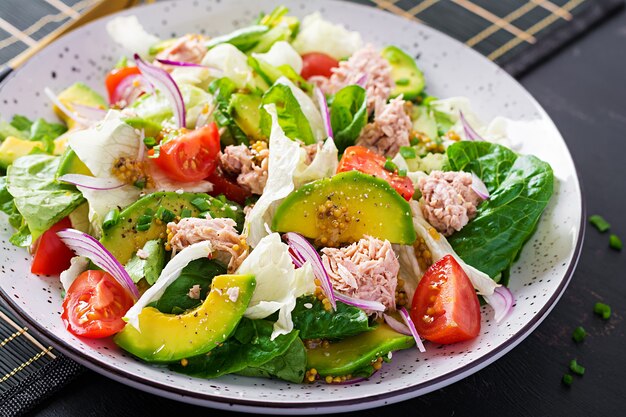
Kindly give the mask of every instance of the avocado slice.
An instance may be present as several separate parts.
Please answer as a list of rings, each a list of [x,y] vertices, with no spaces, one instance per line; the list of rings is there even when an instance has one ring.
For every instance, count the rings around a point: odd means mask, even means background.
[[[146,137],[157,137],[160,133],[163,127],[158,123],[143,118],[137,117],[133,117],[125,119],[125,123],[138,130],[143,130]]]
[[[396,46],[388,46],[381,51],[383,57],[388,61],[391,66],[391,75],[394,81],[395,87],[391,94],[391,98],[396,97],[403,93],[404,100],[413,100],[422,92],[425,86],[425,80],[423,74],[412,57]]]
[[[77,155],[72,149],[68,147],[63,154],[60,161],[56,176],[59,177],[66,174],[80,174],[84,175],[93,176],[93,175],[87,166],[81,161]]]
[[[259,140],[267,138],[261,131],[260,126],[260,115],[261,97],[256,95],[236,93],[231,96],[229,106],[229,110],[231,115],[239,127],[248,137]]]
[[[243,213],[240,207],[234,203],[201,193],[154,192],[141,198],[126,208],[120,213],[117,223],[103,231],[101,242],[121,264],[125,265],[139,249],[143,247],[147,241],[165,237],[167,221],[158,221],[154,215],[161,206],[176,216],[183,214],[183,210],[187,211],[186,215],[190,217],[200,215],[201,211],[194,203],[198,200],[205,200],[209,210],[201,210],[210,213],[212,217],[228,217],[236,221],[240,226],[243,222]],[[153,216],[147,230],[137,230],[138,219],[144,216]]]
[[[356,377],[360,374],[371,375],[374,371],[372,364],[379,356],[384,358],[392,351],[410,348],[416,344],[412,336],[408,336],[397,332],[386,324],[381,324],[373,330],[332,343],[325,347],[321,345],[312,349],[307,349],[307,369],[315,368],[321,377],[329,376],[333,377],[351,375]]]
[[[272,230],[280,232],[296,232],[313,239],[324,246],[336,246],[343,243],[351,243],[357,241],[366,235],[388,240],[392,243],[411,244],[417,239],[413,225],[410,205],[386,181],[357,171],[350,171],[337,174],[331,178],[320,179],[305,185],[289,195],[278,208],[272,222]]]
[[[250,301],[256,285],[254,275],[220,275],[213,279],[210,292],[201,306],[180,315],[162,313],[154,307],[145,307],[139,315],[139,331],[133,326],[128,324],[114,338],[115,343],[132,354],[148,362],[165,363],[207,353],[229,338],[236,328]],[[237,288],[236,299],[229,290]]]
[[[107,103],[103,97],[85,84],[80,82],[78,82],[63,90],[57,97],[70,111],[73,110],[73,104],[78,104],[93,107],[105,109],[108,107]],[[69,129],[73,128],[76,122],[68,117],[59,109],[55,105],[54,109],[55,113],[66,123]]]
[[[29,154],[36,149],[44,150],[44,143],[37,141],[33,141],[21,139],[13,136],[9,136],[4,139],[0,145],[0,167],[5,169],[10,165],[18,158]]]

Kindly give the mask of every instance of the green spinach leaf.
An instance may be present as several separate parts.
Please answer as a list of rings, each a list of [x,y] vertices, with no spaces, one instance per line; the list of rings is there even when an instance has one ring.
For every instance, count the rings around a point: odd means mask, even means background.
[[[216,261],[205,258],[201,258],[190,262],[181,272],[180,276],[170,285],[167,288],[160,298],[154,305],[160,312],[171,314],[179,314],[187,310],[197,307],[207,297],[213,277],[219,275],[226,273],[226,268]],[[200,291],[199,298],[192,298],[188,296],[190,289],[195,285],[200,285]]]
[[[523,246],[532,235],[540,218],[553,192],[554,178],[550,165],[533,156],[519,156],[507,148],[493,143],[461,141],[452,145],[446,150],[451,170],[472,171],[484,181],[490,192],[490,198],[478,206],[477,216],[460,231],[450,237],[449,242],[460,257],[466,262],[494,278],[502,272],[506,273],[519,254]]]
[[[135,254],[127,264],[125,268],[129,274],[135,284],[145,277],[147,283],[150,285],[154,284],[158,278],[165,264],[165,250],[162,240],[150,240],[144,244],[143,250],[147,256],[144,260]]]
[[[360,309],[337,301],[337,311],[327,311],[324,307],[322,303],[313,296],[305,296],[297,299],[295,308],[292,312],[292,317],[294,324],[294,328],[300,330],[300,337],[304,339],[340,339],[374,329],[369,325],[368,316]]]
[[[263,95],[262,106],[271,103],[275,104],[278,117],[278,122],[287,137],[293,140],[299,139],[306,144],[312,144],[316,143],[315,137],[308,120],[304,114],[297,100],[291,90],[289,86],[281,84],[275,84]],[[261,111],[261,131],[269,138],[271,131],[271,117],[263,108]]]
[[[289,347],[289,349],[282,354],[257,367],[248,367],[236,372],[241,375],[253,377],[276,378],[295,383],[302,383],[306,370],[306,350],[302,341],[300,338],[296,338]]]
[[[342,153],[348,147],[354,144],[364,126],[367,124],[366,92],[362,87],[355,85],[349,85],[338,91],[333,98],[330,110],[331,124],[334,136],[335,143],[340,153]]]
[[[10,125],[22,132],[24,132],[27,136],[28,137],[33,123],[31,120],[24,116],[19,115],[15,115],[10,123]]]
[[[15,206],[24,219],[33,241],[53,225],[68,215],[84,201],[82,194],[72,185],[57,182],[55,178],[59,162],[59,157],[41,154],[35,154],[19,158],[7,169],[7,190],[13,196]],[[20,246],[25,246],[29,239],[25,239],[26,231],[21,229]]]
[[[40,117],[31,125],[30,132],[30,140],[42,142],[44,144],[44,148],[47,153],[52,153],[54,149],[54,140],[67,131],[67,127],[61,124],[55,123],[49,123]]]

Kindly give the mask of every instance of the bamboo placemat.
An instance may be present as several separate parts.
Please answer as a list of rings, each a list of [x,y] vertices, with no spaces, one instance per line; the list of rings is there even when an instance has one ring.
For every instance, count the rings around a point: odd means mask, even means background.
[[[623,6],[625,0],[367,0],[351,0],[359,3],[373,6],[431,26],[463,42],[497,63],[513,75],[518,76],[551,55],[559,48]],[[82,371],[82,367],[37,340],[4,306],[0,305],[0,416],[11,416],[23,413],[53,393]],[[88,20],[137,4],[139,0],[0,0],[0,64],[10,64],[15,68],[60,34]]]

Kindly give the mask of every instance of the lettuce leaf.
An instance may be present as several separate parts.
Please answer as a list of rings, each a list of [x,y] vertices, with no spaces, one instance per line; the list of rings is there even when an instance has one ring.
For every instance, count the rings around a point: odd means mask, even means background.
[[[300,338],[296,338],[285,352],[281,355],[277,356],[265,363],[257,367],[248,367],[236,372],[240,375],[253,377],[276,378],[295,383],[302,383],[305,374],[307,361],[306,350],[302,341]]]
[[[283,131],[287,137],[293,140],[299,140],[307,144],[311,144],[316,143],[311,127],[297,100],[289,86],[281,84],[274,84],[263,96],[262,105],[274,104],[277,112],[278,122]],[[261,110],[261,129],[264,134],[269,136],[272,128],[272,119],[266,110]]]
[[[209,86],[209,92],[213,94],[216,106],[213,115],[215,121],[219,127],[226,127],[227,131],[219,137],[223,146],[244,144],[249,146],[249,141],[247,136],[241,129],[233,118],[230,112],[230,102],[232,95],[236,92],[237,88],[233,81],[225,77],[213,81]]]
[[[463,260],[495,279],[500,273],[506,274],[519,255],[523,246],[533,234],[541,215],[546,207],[554,189],[554,176],[550,165],[533,156],[516,154],[503,146],[487,142],[476,142],[462,141],[450,146],[447,150],[447,154],[451,170],[473,172],[481,178],[490,192],[490,197],[478,207],[477,216],[460,231],[452,235],[449,239],[451,245]]]
[[[225,77],[231,79],[238,89],[244,89],[248,88],[253,91],[259,90],[264,91],[269,87],[262,79],[254,74],[251,67],[248,64],[248,57],[242,52],[234,46],[228,43],[223,43],[209,50],[203,59],[202,64],[203,65],[218,69],[222,71]]]
[[[332,128],[335,142],[340,153],[342,153],[348,147],[353,145],[359,136],[362,129],[367,123],[368,115],[366,103],[366,92],[362,87],[355,85],[349,85],[338,91],[333,98],[330,110]]]
[[[360,309],[337,301],[337,311],[327,311],[324,307],[323,303],[313,296],[305,296],[297,299],[296,306],[292,312],[292,316],[294,323],[294,328],[300,331],[300,336],[304,339],[339,339],[358,334],[373,329],[369,325],[368,316]]]
[[[130,16],[120,16],[110,20],[106,26],[107,32],[114,42],[120,45],[130,53],[137,53],[142,56],[149,56],[150,47],[161,40],[159,38],[147,32],[143,27],[136,16],[132,15]]]
[[[273,44],[271,48],[265,53],[261,54],[257,53],[253,53],[252,56],[257,59],[260,59],[277,68],[283,65],[289,65],[298,75],[301,72],[303,64],[302,58],[294,48],[287,42],[283,41],[280,41]]]
[[[358,32],[348,30],[342,25],[335,24],[323,19],[319,11],[305,17],[302,22],[300,30],[293,43],[294,47],[301,55],[310,52],[321,52],[331,56],[338,60],[348,57],[364,45],[361,36]]]
[[[59,157],[41,154],[35,154],[19,158],[7,169],[6,190],[13,196],[15,207],[23,217],[24,223],[13,241],[20,246],[27,246],[53,225],[68,215],[84,201],[83,195],[73,186],[57,182],[55,178],[59,163]]]
[[[141,258],[135,254],[128,262],[125,267],[133,282],[137,283],[144,278],[149,285],[153,285],[159,276],[165,264],[165,251],[163,242],[160,240],[150,240],[145,243],[142,249],[147,254],[147,258]]]

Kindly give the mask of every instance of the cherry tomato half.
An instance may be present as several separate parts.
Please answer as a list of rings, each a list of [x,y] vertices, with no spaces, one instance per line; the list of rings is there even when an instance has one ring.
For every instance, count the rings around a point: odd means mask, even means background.
[[[107,272],[96,270],[88,270],[79,275],[69,288],[63,302],[63,311],[61,316],[68,330],[75,335],[90,338],[100,338],[112,335],[122,330],[126,323],[121,319],[134,303],[133,297]]]
[[[330,77],[332,73],[331,69],[339,66],[339,62],[333,58],[326,54],[317,52],[310,52],[302,55],[303,66],[301,72],[301,76],[307,80],[313,76],[319,76]]]
[[[473,339],[479,334],[481,325],[480,307],[478,298],[469,278],[452,255],[446,255],[430,267],[420,281],[412,300],[411,317],[419,334],[426,339],[436,343],[447,344]]]
[[[168,140],[160,145],[159,157],[154,160],[161,169],[172,179],[183,182],[190,182],[202,180],[212,174],[217,165],[220,148],[220,139],[218,129],[216,123],[212,123],[201,128],[193,130],[185,131],[179,136]]]
[[[137,66],[127,67],[113,69],[106,77],[105,82],[108,93],[110,104],[117,104],[123,97],[125,95],[129,95],[128,88],[132,88],[132,81],[142,76]]]
[[[236,183],[236,182],[224,177],[217,169],[205,179],[213,184],[213,188],[209,195],[216,196],[223,194],[228,199],[243,205],[248,197],[252,195],[249,190]]]
[[[346,148],[338,166],[337,173],[355,170],[378,177],[385,180],[404,198],[408,201],[410,201],[415,191],[411,179],[405,176],[401,177],[396,172],[392,172],[385,169],[386,158],[362,146],[353,146]]]
[[[70,261],[74,254],[61,240],[56,233],[64,229],[71,228],[71,223],[68,217],[66,217],[44,232],[34,245],[34,258],[31,267],[31,272],[39,275],[57,275],[70,267]]]

